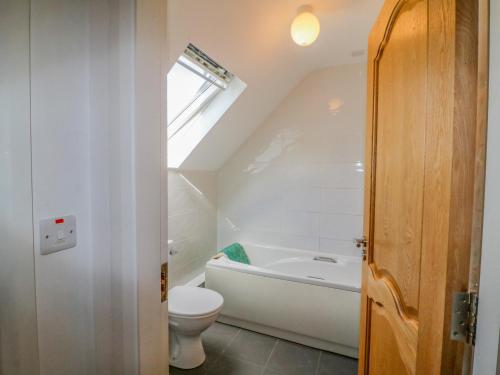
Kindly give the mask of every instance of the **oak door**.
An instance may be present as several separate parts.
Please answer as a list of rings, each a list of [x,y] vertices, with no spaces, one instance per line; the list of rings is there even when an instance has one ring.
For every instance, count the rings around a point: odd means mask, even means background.
[[[474,191],[482,181],[476,174],[476,157],[481,154],[476,146],[477,118],[477,31],[478,3],[473,0],[386,0],[369,38],[365,205],[364,232],[367,242],[363,266],[359,374],[382,375],[421,374],[425,375],[461,373],[465,344],[450,340],[451,297],[454,291],[467,291],[471,242],[473,234],[473,213],[478,207],[474,200]]]

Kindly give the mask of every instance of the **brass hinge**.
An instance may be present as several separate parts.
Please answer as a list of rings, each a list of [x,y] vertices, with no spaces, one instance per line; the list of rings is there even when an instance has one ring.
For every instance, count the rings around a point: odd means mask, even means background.
[[[162,303],[166,301],[167,300],[168,282],[168,263],[164,262],[166,263],[161,264],[161,301]]]
[[[456,292],[453,296],[451,326],[451,339],[455,341],[465,342],[471,345],[475,345],[476,330],[477,324],[478,297],[477,293],[469,292]]]

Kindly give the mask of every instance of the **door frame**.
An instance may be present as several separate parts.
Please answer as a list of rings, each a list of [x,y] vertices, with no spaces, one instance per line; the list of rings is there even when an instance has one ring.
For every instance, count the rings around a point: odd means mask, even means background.
[[[500,189],[500,177],[497,164],[500,159],[500,109],[498,105],[500,98],[500,75],[498,69],[493,69],[500,65],[500,3],[494,0],[490,3],[489,20],[490,29],[485,28],[490,37],[489,52],[489,64],[492,68],[489,75],[486,79],[489,92],[489,103],[486,163],[486,183],[481,264],[480,272],[481,284],[479,291],[479,302],[478,327],[473,367],[474,375],[491,374],[500,374],[500,302],[498,298],[498,286],[500,282],[500,253],[497,248],[500,241],[500,233],[497,226],[500,221],[500,200],[497,193]],[[489,0],[484,0],[487,6]]]
[[[168,375],[168,311],[166,303],[161,303],[161,264],[166,255],[162,250],[163,218],[162,210],[164,195],[166,191],[163,168],[164,167],[163,125],[166,117],[165,68],[167,60],[165,55],[167,47],[166,25],[167,19],[166,14],[167,0],[135,0],[135,87],[134,91],[135,129],[135,186],[137,270],[137,277],[139,373],[143,375]]]

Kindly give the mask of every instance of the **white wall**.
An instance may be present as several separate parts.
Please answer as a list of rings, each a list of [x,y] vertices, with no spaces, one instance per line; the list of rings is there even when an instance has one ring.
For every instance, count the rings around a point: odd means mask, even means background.
[[[39,0],[31,3],[31,114],[33,169],[33,203],[38,331],[41,375],[89,374],[94,372],[94,329],[93,325],[91,215],[89,119],[89,1]],[[66,214],[75,214],[77,219],[78,244],[75,248],[57,253],[41,256],[39,245],[39,220]]]
[[[33,244],[33,226],[31,180],[30,111],[29,52],[29,1],[9,0],[0,2],[0,50],[2,54],[0,62],[0,226],[0,374],[27,375],[38,375],[38,359]]]
[[[365,113],[365,66],[360,64],[333,67],[317,71],[308,76],[294,89],[238,151],[227,162],[218,173],[218,246],[222,247],[234,241],[252,242],[351,255],[360,255],[352,243],[352,239],[362,234],[363,186],[363,160]]]
[[[173,241],[172,248],[177,254],[169,256],[169,288],[185,283],[201,273],[207,260],[216,253],[217,243],[217,193],[216,189],[217,183],[215,172],[177,170],[169,169],[168,178],[168,227],[169,239]]]
[[[499,249],[500,239],[499,225],[500,221],[500,198],[498,194],[500,190],[500,175],[498,167],[500,158],[500,109],[498,105],[500,101],[500,72],[498,68],[500,64],[500,2],[493,0],[490,4],[490,35],[489,106],[487,146],[486,182],[482,253],[479,298],[478,328],[475,352],[474,367],[474,374],[478,375],[489,374],[500,374],[500,300],[498,290],[500,283],[500,253]]]
[[[40,373],[49,375],[66,374],[136,374],[138,370],[137,282],[134,161],[134,24],[135,4],[133,0],[120,2],[95,0],[38,0],[31,3],[31,111],[33,170],[33,208]],[[75,248],[44,256],[39,255],[38,224],[40,219],[74,213],[77,218],[78,244]]]
[[[1,373],[54,375],[61,374],[112,374],[163,373],[167,371],[168,349],[163,346],[167,323],[166,304],[161,305],[159,276],[161,259],[160,232],[161,131],[164,106],[162,46],[165,48],[165,1],[107,0],[0,1],[0,44],[7,57],[0,62],[1,175],[0,196],[2,228],[0,330]],[[78,245],[74,248],[43,256],[39,254],[39,220],[74,213],[77,218]]]

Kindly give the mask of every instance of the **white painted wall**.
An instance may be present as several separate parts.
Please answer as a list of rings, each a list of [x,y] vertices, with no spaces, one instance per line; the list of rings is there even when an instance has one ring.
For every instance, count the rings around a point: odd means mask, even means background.
[[[2,242],[0,266],[0,356],[0,374],[75,374],[158,374],[167,372],[168,347],[163,346],[167,323],[166,304],[160,305],[161,219],[160,215],[161,135],[164,107],[164,61],[162,47],[166,48],[164,1],[64,0],[16,1],[0,1],[0,44],[5,55],[0,62],[1,175],[0,192]],[[75,248],[44,256],[39,255],[39,220],[73,213],[77,216],[78,244]]]
[[[500,283],[500,253],[499,249],[500,239],[499,223],[500,219],[500,175],[498,167],[500,158],[500,108],[498,104],[500,100],[500,72],[498,68],[500,64],[500,3],[496,1],[490,1],[490,36],[489,105],[487,147],[486,180],[482,255],[479,297],[479,304],[478,327],[474,363],[474,375],[493,374],[500,374],[500,365],[499,361],[500,351],[500,300],[498,290]]]
[[[365,64],[356,64],[328,68],[311,73],[293,90],[237,152],[227,161],[218,174],[218,246],[222,247],[234,241],[258,243],[352,255],[360,255],[352,243],[352,238],[362,235],[363,187],[363,156],[365,113]]]
[[[205,270],[204,267],[209,258],[216,253],[217,245],[217,178],[215,172],[179,170],[169,169],[168,178],[168,227],[169,239],[173,241],[171,248],[176,254],[169,256],[169,288],[184,284]]]
[[[93,0],[66,1],[62,0],[41,0],[31,3],[31,111],[33,166],[33,215],[35,235],[35,258],[40,364],[40,374],[136,374],[138,370],[138,318],[135,201],[134,140],[135,126],[134,113],[135,17],[136,5],[133,0],[120,2]],[[45,256],[39,255],[38,220],[70,213],[77,215],[78,243],[76,248]]]
[[[89,1],[39,0],[31,3],[31,113],[33,172],[33,204],[38,332],[40,359],[40,373],[44,375],[75,374],[89,374],[94,372],[95,366],[92,284],[91,197],[90,143],[89,62]],[[77,219],[78,246],[63,252],[40,256],[38,222],[43,219],[66,214],[75,214]]]
[[[33,228],[31,178],[30,113],[29,52],[29,0],[7,0],[0,3],[0,68],[0,239],[0,374],[27,375],[38,375],[38,358],[33,245]]]

